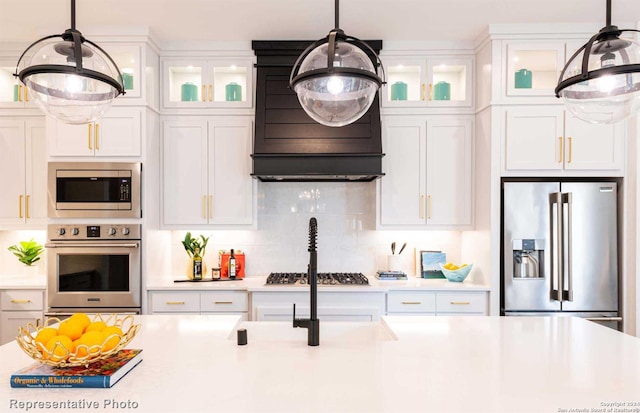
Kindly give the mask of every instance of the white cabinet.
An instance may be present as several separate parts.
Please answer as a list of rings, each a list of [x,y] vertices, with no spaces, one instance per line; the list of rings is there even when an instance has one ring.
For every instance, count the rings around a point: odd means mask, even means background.
[[[162,103],[164,109],[179,108],[250,108],[253,104],[253,58],[248,57],[226,58],[193,58],[187,57],[177,58],[171,57],[162,59]]]
[[[101,119],[92,123],[81,125],[66,124],[48,116],[47,121],[48,152],[49,156],[91,157],[141,157],[142,114],[144,109],[140,107],[111,107]]]
[[[14,55],[16,56],[4,57],[0,56],[0,108],[11,108],[15,109],[37,107],[30,98],[28,89],[17,78],[13,76],[15,72],[19,54]]]
[[[554,98],[554,91],[565,60],[565,41],[546,41],[541,42],[524,40],[520,41],[513,40],[505,42],[504,51],[506,71],[504,90],[507,98],[527,97]]]
[[[255,180],[251,179],[252,122],[250,118],[243,117],[239,119],[222,118],[214,120],[165,120],[163,126],[162,150],[163,156],[163,222],[164,226],[221,225],[249,225],[253,223],[255,196]]]
[[[159,314],[187,313],[196,314],[237,314],[242,316],[244,320],[248,319],[248,293],[245,291],[233,291],[229,290],[213,291],[149,291],[150,314]]]
[[[0,345],[4,344],[15,339],[19,329],[21,326],[26,328],[29,323],[33,324],[34,326],[42,324],[43,320],[44,302],[44,289],[40,290],[18,290],[9,289],[0,291]]]
[[[438,228],[447,227],[470,227],[472,223],[473,190],[472,183],[473,157],[473,121],[471,117],[421,117],[415,118],[403,117],[393,118],[389,116],[384,120],[383,143],[383,171],[386,175],[379,180],[378,193],[380,226],[422,226]]]
[[[2,188],[3,195],[0,199],[0,227],[9,227],[20,228],[25,227],[44,228],[46,217],[46,181],[45,126],[44,117],[1,117],[0,122],[0,176],[4,177]]]
[[[325,321],[377,321],[385,313],[385,295],[384,291],[368,292],[342,292],[318,292],[318,318]],[[307,290],[303,292],[284,292],[280,291],[268,292],[252,292],[251,307],[251,321],[292,321],[293,315],[293,304],[296,303],[296,318],[309,317],[310,292]]]
[[[469,107],[473,105],[473,89],[472,85],[473,71],[473,57],[459,56],[428,56],[424,57],[408,56],[390,56],[382,58],[387,76],[387,84],[382,87],[382,105],[386,107]]]
[[[392,315],[408,315],[412,314],[421,315],[488,315],[488,301],[487,292],[483,291],[415,291],[401,290],[403,291],[389,291],[387,294],[387,314]]]
[[[621,175],[624,171],[624,123],[609,125],[596,125],[587,123],[575,117],[561,106],[527,106],[525,107],[513,107],[505,109],[504,154],[504,175],[517,171],[545,171],[556,174],[563,174],[569,171],[591,172],[596,171],[612,176]]]

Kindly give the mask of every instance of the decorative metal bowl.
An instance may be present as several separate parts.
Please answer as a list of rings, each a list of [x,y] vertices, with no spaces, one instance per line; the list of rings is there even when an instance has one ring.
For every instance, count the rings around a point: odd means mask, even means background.
[[[62,321],[64,321],[54,317],[47,319],[43,325],[39,326],[34,326],[31,322],[25,327],[20,327],[16,340],[21,349],[35,360],[56,367],[85,366],[93,362],[104,359],[121,350],[132,340],[140,328],[140,324],[134,324],[134,318],[131,314],[121,317],[116,314],[105,317],[100,314],[96,314],[91,321],[103,321],[108,326],[117,326],[122,330],[123,334],[117,344],[107,350],[104,349],[105,345],[111,340],[119,336],[118,334],[113,334],[106,337],[102,343],[90,346],[81,344],[72,353],[62,346],[58,346],[67,354],[54,354],[56,346],[50,351],[34,339],[43,328],[53,327]],[[78,349],[84,347],[83,355],[78,355]]]

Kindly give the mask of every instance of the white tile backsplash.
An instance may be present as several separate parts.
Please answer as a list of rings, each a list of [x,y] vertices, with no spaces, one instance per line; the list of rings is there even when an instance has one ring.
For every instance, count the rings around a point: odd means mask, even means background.
[[[245,252],[247,276],[265,275],[273,271],[306,271],[308,260],[308,222],[310,217],[316,217],[318,224],[318,271],[358,271],[372,276],[377,269],[386,269],[391,242],[396,241],[398,251],[403,243],[407,241],[407,246],[401,257],[402,268],[408,273],[414,274],[415,262],[414,249],[437,249],[445,251],[452,261],[460,261],[460,231],[375,231],[375,182],[337,182],[301,183],[277,182],[269,183],[259,182],[258,187],[258,230],[191,231],[193,235],[211,236],[204,259],[210,268],[217,265],[217,250],[233,248]],[[172,231],[171,240],[172,274],[182,275],[188,262],[188,257],[181,243],[186,231]]]

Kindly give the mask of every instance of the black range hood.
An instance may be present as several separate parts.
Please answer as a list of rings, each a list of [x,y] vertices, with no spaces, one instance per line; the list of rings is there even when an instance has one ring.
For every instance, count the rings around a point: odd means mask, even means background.
[[[353,124],[337,128],[321,125],[310,118],[302,108],[295,93],[289,87],[290,74],[295,61],[312,41],[253,41],[252,46],[257,58],[255,135],[252,176],[264,181],[371,181],[382,176],[382,152],[379,98],[377,95],[368,112]],[[378,54],[382,46],[382,41],[366,41]],[[374,62],[376,57],[370,56]]]

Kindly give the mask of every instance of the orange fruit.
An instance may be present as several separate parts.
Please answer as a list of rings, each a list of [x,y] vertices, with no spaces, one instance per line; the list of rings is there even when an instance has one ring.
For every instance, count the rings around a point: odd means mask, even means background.
[[[105,352],[110,350],[117,346],[124,334],[120,328],[116,326],[110,326],[101,331],[107,341],[103,344],[102,351]]]
[[[58,334],[69,337],[72,341],[78,339],[83,333],[83,326],[76,320],[68,319],[62,322],[61,322],[58,328]]]
[[[57,329],[51,327],[48,327],[41,329],[37,334],[35,338],[35,343],[40,343],[44,346],[46,346],[46,344],[49,340],[50,339],[55,336],[59,334],[58,333]]]
[[[95,331],[100,331],[104,330],[107,326],[105,322],[103,321],[93,321],[88,325],[84,331],[86,332]]]
[[[62,335],[58,335],[51,338],[46,344],[46,348],[49,353],[49,359],[53,361],[58,361],[65,360],[69,354],[74,351],[74,347],[72,341],[69,337]]]
[[[105,338],[103,333],[99,331],[90,331],[85,333],[78,339],[78,343],[76,346],[76,353],[77,357],[81,358],[91,354],[92,355],[100,352],[100,350]]]
[[[91,322],[91,320],[87,314],[83,313],[75,313],[67,320],[73,320],[77,322],[82,326],[83,331],[83,333],[86,328]]]

